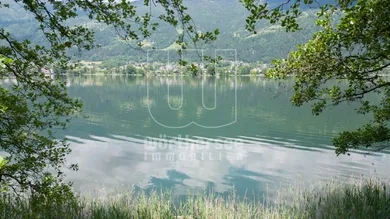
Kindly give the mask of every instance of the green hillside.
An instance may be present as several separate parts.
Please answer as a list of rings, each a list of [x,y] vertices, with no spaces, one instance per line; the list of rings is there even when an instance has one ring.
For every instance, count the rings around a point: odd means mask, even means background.
[[[280,58],[284,57],[299,44],[307,41],[317,29],[313,21],[315,18],[315,11],[311,10],[307,10],[302,16],[300,20],[303,30],[295,33],[286,33],[281,27],[262,22],[257,25],[257,34],[250,34],[245,29],[245,20],[248,13],[238,1],[228,0],[217,0],[213,1],[203,0],[197,1],[185,1],[198,30],[203,32],[213,30],[217,28],[221,31],[218,40],[212,44],[205,45],[201,45],[197,48],[205,49],[204,54],[213,56],[215,49],[237,49],[238,60],[246,62],[260,62],[267,63],[276,58]],[[100,47],[90,51],[86,51],[81,53],[77,50],[69,51],[74,59],[81,60],[99,61],[111,59],[123,62],[132,61],[146,61],[147,57],[147,51],[154,49],[167,51],[176,49],[175,41],[182,32],[180,29],[176,29],[160,21],[159,26],[150,39],[130,42],[121,40],[117,35],[115,30],[102,24],[90,21],[86,16],[82,16],[70,22],[73,24],[81,24],[95,30],[96,34],[96,42]],[[0,23],[4,28],[12,33],[17,33],[17,39],[31,39],[33,42],[44,43],[45,40],[36,23],[34,23],[32,16],[23,11],[23,9],[18,5],[12,3],[10,9],[0,9]],[[151,11],[155,21],[159,21],[157,18],[161,10],[160,8],[145,8],[141,2],[133,2],[137,6],[141,14]],[[140,41],[144,47],[142,49],[137,46]],[[161,52],[155,52],[155,56],[159,55],[163,57]]]

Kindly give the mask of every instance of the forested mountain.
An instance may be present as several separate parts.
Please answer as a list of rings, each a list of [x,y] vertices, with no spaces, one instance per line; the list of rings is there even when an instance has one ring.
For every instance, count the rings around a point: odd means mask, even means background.
[[[251,34],[245,30],[245,20],[248,13],[238,0],[187,0],[183,2],[188,8],[198,30],[203,32],[207,31],[211,31],[217,28],[221,31],[217,41],[208,45],[201,45],[199,48],[205,49],[205,55],[213,55],[214,49],[237,49],[238,60],[246,62],[254,62],[258,61],[266,63],[270,62],[272,59],[284,57],[299,44],[307,41],[318,28],[313,21],[315,18],[315,9],[306,8],[300,19],[303,30],[295,33],[286,33],[284,29],[276,25],[271,25],[267,22],[262,22],[257,25],[257,34]],[[145,61],[147,56],[147,51],[153,49],[173,50],[176,49],[175,42],[177,38],[182,32],[180,29],[176,29],[161,21],[159,26],[150,39],[146,40],[140,40],[144,46],[143,48],[136,47],[136,42],[123,42],[117,35],[114,29],[108,27],[102,24],[90,21],[86,16],[81,16],[71,22],[73,24],[82,24],[88,26],[96,31],[96,43],[102,47],[80,53],[78,50],[70,51],[74,59],[97,61],[111,59],[119,62],[124,61]],[[12,33],[17,33],[16,39],[29,39],[35,42],[44,43],[45,39],[40,31],[32,16],[28,14],[18,5],[10,1],[10,9],[4,8],[0,8],[0,25]],[[134,2],[141,14],[151,12],[156,21],[161,9],[154,7],[150,9],[143,6],[143,1],[134,1]],[[277,4],[282,1],[276,0],[269,4]],[[326,1],[319,1],[320,5]]]

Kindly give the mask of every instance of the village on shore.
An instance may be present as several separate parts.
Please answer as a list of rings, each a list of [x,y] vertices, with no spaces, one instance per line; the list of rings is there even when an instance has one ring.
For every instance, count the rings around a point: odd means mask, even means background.
[[[267,68],[267,64],[259,63],[247,63],[239,61],[220,61],[216,63],[201,64],[199,63],[192,63],[182,66],[178,63],[148,62],[128,62],[124,64],[119,64],[101,61],[79,61],[71,63],[75,66],[69,70],[65,70],[57,68],[48,68],[42,69],[42,72],[47,75],[56,74],[117,74],[140,75],[190,75],[194,76],[201,75],[235,75],[233,74],[242,75],[264,75],[265,71]]]

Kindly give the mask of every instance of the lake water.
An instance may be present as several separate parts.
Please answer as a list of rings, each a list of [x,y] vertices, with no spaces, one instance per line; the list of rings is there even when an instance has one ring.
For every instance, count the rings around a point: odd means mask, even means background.
[[[331,141],[341,130],[352,130],[367,122],[368,118],[354,114],[353,105],[342,105],[328,110],[319,116],[313,116],[309,105],[299,108],[292,106],[289,100],[291,93],[287,91],[291,85],[291,81],[282,86],[261,77],[227,77],[223,78],[163,77],[95,76],[88,75],[67,78],[70,95],[82,99],[84,106],[83,115],[87,117],[74,119],[70,128],[66,133],[71,142],[73,151],[67,161],[79,163],[80,171],[67,173],[68,179],[75,182],[75,188],[84,191],[103,188],[112,189],[126,187],[134,187],[147,190],[151,189],[168,188],[178,195],[186,194],[189,190],[208,189],[222,193],[229,192],[233,186],[239,194],[250,191],[261,195],[269,186],[282,184],[300,180],[307,182],[326,180],[332,177],[349,177],[353,175],[364,175],[388,177],[390,160],[385,152],[368,155],[355,153],[350,156],[344,155],[337,157],[331,145]]]

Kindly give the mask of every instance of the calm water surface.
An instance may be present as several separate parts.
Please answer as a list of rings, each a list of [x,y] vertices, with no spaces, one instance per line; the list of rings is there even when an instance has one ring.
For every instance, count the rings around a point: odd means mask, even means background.
[[[291,93],[287,92],[289,84],[282,86],[259,77],[198,78],[186,77],[164,77],[88,76],[66,78],[71,96],[81,98],[84,104],[84,115],[88,117],[75,119],[66,134],[71,141],[73,151],[68,160],[79,164],[80,171],[67,173],[69,179],[75,182],[76,189],[87,191],[101,188],[112,189],[132,186],[142,189],[170,188],[175,194],[182,195],[190,190],[203,189],[212,189],[217,192],[226,193],[234,186],[240,194],[250,191],[254,193],[262,194],[268,186],[300,180],[309,182],[328,179],[333,176],[338,177],[347,177],[360,174],[388,177],[390,160],[386,153],[367,155],[355,153],[350,156],[336,156],[330,140],[340,131],[354,129],[368,121],[365,117],[356,115],[353,110],[353,105],[344,105],[328,110],[319,116],[312,116],[310,106],[299,108],[293,107],[289,101]]]

